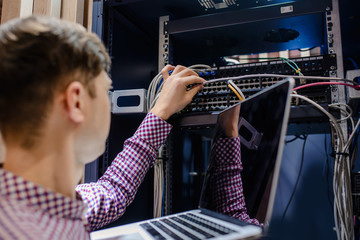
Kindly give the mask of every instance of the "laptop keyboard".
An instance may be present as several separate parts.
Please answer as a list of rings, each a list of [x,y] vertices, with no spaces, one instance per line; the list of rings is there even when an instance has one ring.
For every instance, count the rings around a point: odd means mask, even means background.
[[[232,230],[224,226],[208,220],[192,213],[185,213],[176,216],[154,220],[147,223],[139,224],[145,230],[155,239],[163,240],[164,239],[169,239],[168,236],[175,240],[188,239],[198,240],[203,239],[210,239],[221,235],[225,235],[235,232]]]

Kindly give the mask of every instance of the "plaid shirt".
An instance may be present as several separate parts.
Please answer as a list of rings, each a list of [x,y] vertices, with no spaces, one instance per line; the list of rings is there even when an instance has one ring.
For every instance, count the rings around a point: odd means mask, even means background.
[[[219,138],[216,143],[215,148],[216,158],[211,185],[216,186],[213,193],[215,211],[243,220],[243,221],[259,225],[261,225],[257,219],[251,219],[247,213],[243,191],[241,173],[243,169],[241,159],[240,138]]]
[[[164,141],[172,127],[167,123],[149,112],[133,137],[124,142],[124,150],[118,154],[111,165],[100,179],[95,183],[83,184],[76,187],[78,196],[82,201],[69,198],[36,185],[5,170],[0,170],[0,239],[89,239],[89,232],[105,225],[119,218],[134,198],[135,194],[147,171],[153,164],[157,150]],[[231,208],[231,213],[238,212],[237,217],[249,220],[246,216],[241,214],[244,210],[244,202],[240,181],[240,185],[228,188],[222,184],[219,185],[219,193],[225,190],[226,195],[231,196],[238,195],[239,204],[233,204],[228,208],[220,207],[219,210],[228,213]],[[224,162],[229,157],[236,156],[225,155]],[[217,197],[218,200],[228,200],[222,198]],[[238,164],[238,160],[230,163]],[[224,184],[233,184],[228,181]],[[220,171],[226,171],[225,167]]]
[[[4,170],[0,170],[0,239],[90,239],[89,231],[98,228],[120,217],[133,199],[136,192],[146,173],[153,163],[158,149],[169,133],[172,127],[167,123],[154,115],[149,113],[134,135],[124,143],[124,150],[118,155],[102,177],[96,183],[84,184],[75,187],[82,201],[69,198],[46,189]]]
[[[127,206],[133,201],[136,192],[139,186],[142,182],[148,169],[153,165],[158,149],[163,143],[172,128],[170,124],[167,123],[151,113],[149,113],[133,136],[125,141],[123,151],[119,153],[111,165],[100,179],[95,183],[84,184],[76,186],[76,190],[81,196],[83,201],[88,205],[89,209],[86,216],[90,224],[90,228],[93,230],[97,229],[117,219],[123,215]]]

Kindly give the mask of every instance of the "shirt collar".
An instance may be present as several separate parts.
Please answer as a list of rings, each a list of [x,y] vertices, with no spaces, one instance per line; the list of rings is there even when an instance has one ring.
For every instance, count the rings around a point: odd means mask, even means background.
[[[7,197],[7,198],[15,200],[34,209],[42,211],[47,214],[54,217],[64,218],[71,219],[80,219],[84,221],[84,215],[87,209],[86,205],[81,201],[67,197],[59,193],[54,192],[43,187],[35,184],[11,173],[11,172],[1,169],[0,170],[0,194]]]

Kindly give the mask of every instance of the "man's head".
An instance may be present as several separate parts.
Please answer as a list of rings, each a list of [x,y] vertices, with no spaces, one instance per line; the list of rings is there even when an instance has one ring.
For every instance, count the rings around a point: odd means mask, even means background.
[[[6,144],[9,137],[21,139],[21,146],[26,149],[30,149],[36,146],[43,133],[43,126],[47,120],[56,95],[65,92],[70,85],[83,86],[90,98],[97,98],[96,84],[95,80],[100,77],[104,79],[110,67],[110,59],[105,48],[97,36],[88,32],[79,25],[53,18],[34,16],[14,20],[0,26],[0,128]]]

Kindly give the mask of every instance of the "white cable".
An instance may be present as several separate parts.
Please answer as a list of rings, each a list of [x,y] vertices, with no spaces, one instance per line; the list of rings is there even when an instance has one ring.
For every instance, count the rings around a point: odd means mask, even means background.
[[[151,109],[155,104],[157,100],[162,89],[164,83],[163,78],[161,73],[160,71],[153,79],[150,84],[148,88],[147,101],[147,111],[150,111]],[[202,64],[198,64],[188,67],[188,68],[199,74],[200,72],[204,72],[204,70],[211,71],[213,70],[210,66]]]
[[[154,218],[161,217],[162,202],[163,190],[163,157],[162,152],[163,154],[164,145],[162,145],[159,149],[158,153],[158,157],[155,161],[154,168],[154,214],[153,212]]]
[[[352,118],[353,112],[350,106],[346,104],[340,103],[333,103],[335,104],[330,104],[328,105],[329,107],[337,109],[345,113],[346,115],[346,117],[336,120],[339,122],[345,121],[349,119],[351,123],[352,131],[354,128],[354,122]],[[340,107],[343,106],[345,107],[345,109]]]
[[[351,110],[342,109],[342,111],[348,114],[344,119],[337,119],[317,103],[301,95],[293,94],[291,96],[308,102],[316,107],[326,115],[329,117],[331,127],[335,132],[332,137],[337,137],[331,142],[333,142],[336,153],[334,164],[333,189],[334,193],[334,219],[335,221],[338,239],[353,239],[352,205],[351,193],[350,166],[350,162],[343,154],[347,152],[351,142],[351,140],[360,124],[360,120],[353,128],[353,131],[345,145],[344,142],[344,137],[340,127],[337,121],[344,121],[351,118],[352,109],[344,107]],[[231,77],[209,80],[203,85],[213,82],[233,80],[237,79],[250,78],[273,77],[278,77],[283,79],[288,77],[304,79],[321,80],[331,80],[349,82],[349,80],[339,78],[306,76],[291,76],[271,74],[257,74],[253,75],[246,75],[235,77]],[[154,105],[161,91],[163,85],[161,73],[159,73],[150,84],[147,99],[148,112]],[[163,186],[159,181],[159,177],[163,172],[161,167],[161,173],[157,171],[155,173],[156,189],[154,198],[154,215],[156,207],[156,212],[161,214],[161,209],[162,203],[158,200],[162,198],[162,194]],[[202,71],[197,68],[206,68],[212,71],[211,67],[202,65],[194,65],[192,67],[194,71]],[[339,108],[340,104],[336,105],[330,107]]]
[[[158,155],[158,159],[156,159],[154,166],[154,217],[160,217],[161,215],[162,202],[163,190],[163,158],[162,153],[163,155],[164,144],[159,148]],[[164,84],[163,77],[160,71],[153,79],[150,84],[148,89],[148,93],[146,98],[147,102],[147,111],[150,111],[154,106],[159,97]],[[212,69],[209,65],[197,64],[188,68],[199,74],[205,70],[212,71]]]
[[[156,102],[158,99],[160,95],[160,94],[159,92],[153,100],[149,109],[152,109],[156,103]]]
[[[337,81],[350,82],[356,84],[355,82],[347,79],[338,78],[330,77],[308,76],[281,75],[279,74],[253,74],[249,75],[245,75],[233,77],[220,78],[206,81],[204,85],[214,82],[218,82],[232,80],[251,78],[275,77],[284,79],[288,77],[300,79],[308,79],[315,80],[332,81],[330,80]],[[161,90],[163,85],[161,72],[154,77],[154,78],[150,84],[148,89],[147,102],[147,111],[149,111],[154,104],[156,96]],[[211,71],[213,70],[209,65],[198,64],[188,67],[198,73],[206,69]]]
[[[328,81],[332,80],[337,81],[350,82],[354,84],[356,84],[357,83],[351,80],[339,78],[329,77],[309,76],[300,76],[290,75],[270,74],[250,74],[248,75],[244,75],[233,77],[228,77],[215,79],[204,82],[204,86],[205,85],[209,83],[221,81],[236,80],[236,79],[253,78],[272,77],[276,77],[285,79],[286,78],[308,79],[315,80],[323,80]]]
[[[352,206],[351,183],[351,179],[350,162],[345,155],[347,151],[353,137],[356,132],[356,130],[360,125],[360,119],[354,128],[352,133],[347,141],[344,146],[344,138],[340,127],[337,119],[325,110],[325,109],[315,102],[303,96],[295,94],[290,95],[292,96],[304,100],[312,104],[329,117],[332,128],[334,129],[337,137],[334,141],[336,154],[334,164],[333,188],[334,194],[334,218],[336,229],[338,239],[350,240],[354,239],[354,228],[352,218]]]
[[[359,128],[360,124],[360,117],[356,124],[354,128],[353,129],[352,134],[351,132],[350,136],[345,145],[344,148],[345,151],[348,150],[349,147],[351,143],[352,139],[353,138],[355,134],[357,129]]]
[[[160,86],[161,79],[162,81],[162,76],[161,72],[154,77],[150,84],[148,89],[147,100],[147,111],[150,111],[151,108],[150,107],[152,102],[156,95],[156,92],[160,90],[161,87],[162,89],[162,83]]]
[[[291,94],[291,97],[299,98],[315,106],[316,107],[326,115],[327,115],[332,122],[335,129],[337,133],[340,138],[341,146],[345,145],[344,144],[344,140],[340,127],[337,123],[337,119],[331,114],[327,111],[321,106],[312,100],[304,96],[297,94]]]
[[[245,96],[238,86],[231,80],[229,80],[228,83],[229,84],[237,91],[243,100],[247,99],[245,97]]]

